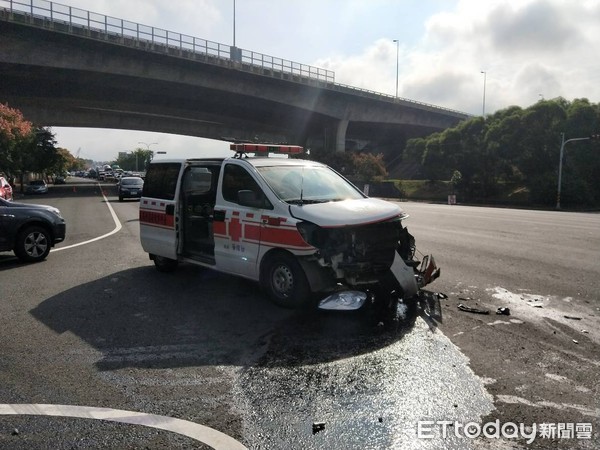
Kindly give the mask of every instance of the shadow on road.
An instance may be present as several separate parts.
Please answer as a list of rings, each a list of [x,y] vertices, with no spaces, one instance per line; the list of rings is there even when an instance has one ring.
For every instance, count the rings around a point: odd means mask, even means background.
[[[72,332],[103,355],[95,364],[101,370],[113,370],[126,367],[161,368],[201,365],[224,365],[247,366],[264,363],[263,356],[268,353],[270,365],[302,365],[336,360],[370,352],[394,343],[410,330],[422,308],[420,302],[409,309],[406,319],[391,325],[385,322],[372,310],[343,313],[325,312],[316,310],[295,311],[285,310],[270,303],[253,282],[191,266],[181,266],[176,273],[163,274],[148,266],[123,271],[65,291],[45,301],[29,312],[38,320],[57,333]]]

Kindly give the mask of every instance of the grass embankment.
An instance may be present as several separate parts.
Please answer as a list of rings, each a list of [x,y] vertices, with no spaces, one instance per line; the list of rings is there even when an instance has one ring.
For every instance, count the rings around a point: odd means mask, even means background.
[[[396,186],[402,193],[402,198],[408,200],[423,201],[444,202],[448,202],[448,195],[454,193],[452,185],[450,181],[408,180],[388,180],[394,182]],[[507,205],[523,205],[529,203],[529,193],[526,188],[512,184],[501,184],[496,187],[498,192],[494,195],[486,198],[473,198],[466,201],[472,203],[504,204]],[[458,203],[465,203],[465,198],[460,193],[456,193]]]

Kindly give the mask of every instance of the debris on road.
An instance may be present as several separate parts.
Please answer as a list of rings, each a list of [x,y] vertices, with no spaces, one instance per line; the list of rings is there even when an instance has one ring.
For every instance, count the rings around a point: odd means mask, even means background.
[[[436,293],[433,295],[439,299],[448,299],[448,295],[447,295],[443,293]]]
[[[581,317],[570,316],[564,315],[563,317],[568,319],[575,320],[581,320]]]
[[[489,311],[487,310],[479,309],[467,306],[460,303],[457,308],[463,311],[468,312],[479,314],[489,314]]]
[[[579,341],[574,339],[572,340],[575,344],[579,344]]]
[[[368,294],[366,292],[358,291],[339,291],[321,300],[319,304],[319,309],[328,310],[348,311],[360,309],[368,298]]]
[[[314,422],[312,426],[312,430],[313,434],[315,434],[325,429],[325,422]]]
[[[507,307],[501,307],[497,309],[496,314],[500,315],[504,315],[509,316],[510,314],[510,309]]]

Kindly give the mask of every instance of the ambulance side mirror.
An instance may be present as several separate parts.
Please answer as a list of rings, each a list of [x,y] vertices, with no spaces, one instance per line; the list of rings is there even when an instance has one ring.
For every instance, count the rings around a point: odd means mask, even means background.
[[[238,193],[238,203],[242,206],[250,207],[255,208],[264,208],[264,203],[262,198],[257,198],[257,194],[251,190],[239,190]]]

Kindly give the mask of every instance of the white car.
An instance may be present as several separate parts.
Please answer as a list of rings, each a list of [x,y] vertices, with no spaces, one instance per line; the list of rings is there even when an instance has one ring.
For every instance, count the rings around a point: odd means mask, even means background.
[[[26,187],[25,192],[27,194],[43,194],[48,192],[48,187],[47,183],[43,180],[39,179],[41,180],[34,180],[30,181]]]

